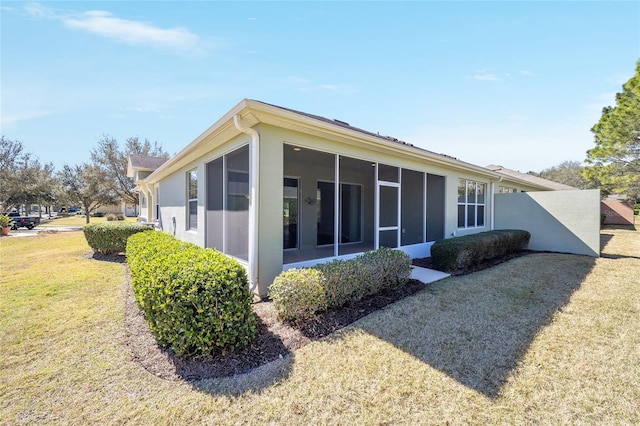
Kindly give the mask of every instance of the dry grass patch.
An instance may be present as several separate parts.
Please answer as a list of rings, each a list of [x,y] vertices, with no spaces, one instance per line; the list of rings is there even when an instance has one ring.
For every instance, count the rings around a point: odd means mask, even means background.
[[[86,223],[86,218],[82,215],[76,215],[72,216],[62,217],[57,217],[53,219],[47,219],[43,218],[41,224],[38,226],[42,228],[53,227],[83,227]],[[101,217],[90,217],[90,223],[98,223],[107,221],[106,216]],[[124,221],[131,222],[136,222],[138,218],[132,217],[126,217]]]
[[[32,238],[1,240],[0,248],[0,424],[125,424],[444,424],[637,424],[640,398],[640,337],[637,329],[640,307],[640,236],[634,231],[605,229],[605,257],[597,259],[569,255],[537,254],[520,258],[479,273],[447,279],[418,294],[374,313],[324,340],[311,343],[288,357],[237,377],[193,382],[160,380],[137,364],[125,348],[124,299],[124,265],[87,258],[90,251],[81,233],[50,234]]]

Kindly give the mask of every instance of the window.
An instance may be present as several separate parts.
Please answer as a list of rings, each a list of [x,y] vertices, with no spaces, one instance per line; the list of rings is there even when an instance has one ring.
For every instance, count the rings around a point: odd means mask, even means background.
[[[197,185],[198,179],[197,174],[197,170],[192,170],[187,173],[187,206],[188,230],[197,230],[197,208],[198,198]]]
[[[249,246],[248,248],[249,234],[249,190],[249,150],[247,145],[225,156],[226,175],[225,173],[227,197],[226,195],[226,218],[225,225],[226,229],[225,238],[225,253],[243,260],[248,260]]]
[[[316,212],[317,220],[317,240],[316,244],[319,246],[334,244],[334,215],[335,201],[334,182],[317,181],[317,191],[316,204],[317,208]]]
[[[245,261],[249,259],[249,215],[250,193],[249,166],[249,150],[247,145],[205,164],[205,182],[204,189],[206,193],[205,213],[206,227],[206,247],[215,248],[224,253]]]
[[[517,189],[515,188],[503,186],[500,186],[499,189],[499,193],[516,193],[517,191]]]
[[[464,179],[459,179],[458,194],[458,228],[472,228],[484,226],[485,206],[485,200],[486,184]]]
[[[298,219],[299,189],[299,183],[297,178],[284,178],[283,197],[283,249],[293,249],[298,248]]]

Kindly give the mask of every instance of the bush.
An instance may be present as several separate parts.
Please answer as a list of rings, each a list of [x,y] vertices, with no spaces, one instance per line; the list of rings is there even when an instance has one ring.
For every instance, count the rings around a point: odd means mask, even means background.
[[[149,225],[137,223],[118,223],[104,222],[102,223],[92,223],[84,225],[83,229],[84,235],[90,247],[96,252],[104,254],[111,254],[124,252],[126,248],[127,240],[131,235],[152,229]]]
[[[433,266],[437,269],[444,271],[453,271],[468,268],[479,264],[485,260],[502,257],[508,254],[516,252],[526,248],[531,236],[528,231],[520,230],[495,230],[466,236],[440,240],[436,241],[431,248],[431,258]]]
[[[350,302],[379,292],[385,289],[399,287],[405,284],[411,271],[411,260],[409,256],[401,251],[386,248],[382,248],[348,260],[336,260],[307,269],[296,270],[290,274],[288,270],[279,275],[270,288],[270,296],[277,305],[276,309],[285,312],[280,318],[284,320],[298,320],[306,318],[326,308],[337,308]],[[321,299],[318,294],[318,285],[322,288],[325,297]],[[314,271],[320,273],[318,277]],[[313,280],[311,284],[307,282]]]
[[[163,232],[146,232],[132,236],[129,240],[126,251],[135,298],[159,343],[169,348],[177,354],[210,354],[236,350],[247,346],[256,335],[257,321],[252,309],[252,300],[245,269],[235,260],[215,250],[201,248],[193,244],[180,241]]]
[[[384,289],[401,286],[406,282],[411,270],[411,258],[402,251],[385,248],[381,248],[377,250],[370,251],[350,260],[336,260],[314,267],[323,272],[325,279],[325,292],[327,299],[328,307],[333,308],[342,306],[352,300],[358,300],[366,296],[374,294]]]
[[[123,213],[119,212],[117,213],[116,214],[116,219],[119,221],[124,221],[125,219],[125,215]]]
[[[634,214],[636,215],[640,215],[640,203],[638,204],[634,204]]]
[[[326,300],[323,286],[324,282],[324,276],[320,271],[308,268],[309,269],[291,269],[282,273],[277,277],[269,289],[270,296],[273,301],[273,305],[279,319],[283,321],[291,321],[304,320],[312,317],[315,313],[320,312],[326,309]]]
[[[116,221],[117,219],[115,214],[111,213],[110,213],[106,215],[106,220],[111,222],[112,221]]]

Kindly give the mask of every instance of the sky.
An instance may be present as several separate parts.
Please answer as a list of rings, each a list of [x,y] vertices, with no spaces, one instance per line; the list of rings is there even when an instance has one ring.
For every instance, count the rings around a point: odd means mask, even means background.
[[[90,161],[90,152],[105,135],[116,138],[123,146],[126,138],[135,136],[158,142],[170,155],[177,153],[245,97],[342,121],[366,130],[392,136],[437,153],[443,153],[477,165],[497,164],[523,172],[540,171],[569,160],[582,162],[594,142],[590,129],[600,118],[603,107],[615,104],[615,95],[632,76],[640,53],[640,2],[472,1],[285,2],[149,1],[19,2],[1,1],[0,134],[23,143],[25,150],[58,168]]]

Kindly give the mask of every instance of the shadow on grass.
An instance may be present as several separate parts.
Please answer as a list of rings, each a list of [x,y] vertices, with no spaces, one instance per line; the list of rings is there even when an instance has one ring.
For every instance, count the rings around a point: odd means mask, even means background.
[[[595,264],[594,257],[543,253],[519,258],[485,271],[461,277],[449,278],[433,284],[428,292],[422,292],[366,319],[357,325],[364,331],[388,342],[432,367],[445,373],[460,383],[493,399],[497,398],[508,377],[513,373],[537,334],[552,321],[553,316],[567,304],[571,296],[580,286]]]
[[[603,251],[606,247],[613,237],[613,234],[609,234],[601,232],[600,235],[600,255],[602,256]]]
[[[123,254],[111,254],[109,255],[96,252],[92,252],[87,255],[88,258],[100,261],[115,263],[126,263],[126,256]]]

